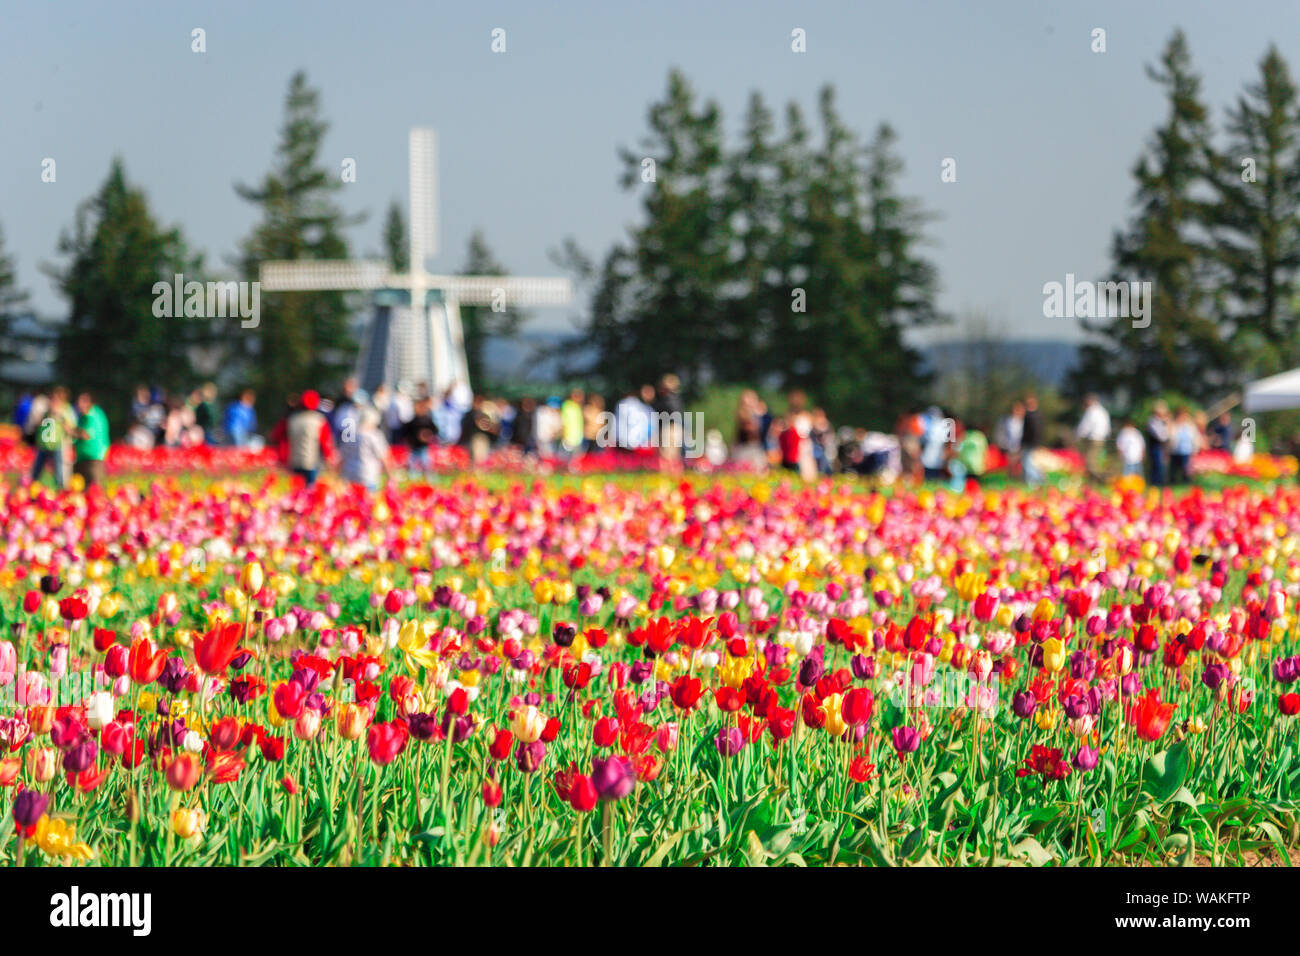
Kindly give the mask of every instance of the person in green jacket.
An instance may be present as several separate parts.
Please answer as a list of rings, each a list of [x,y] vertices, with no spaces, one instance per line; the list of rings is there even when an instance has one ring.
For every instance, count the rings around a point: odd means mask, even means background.
[[[967,477],[980,478],[986,470],[988,445],[986,435],[976,427],[964,431],[956,449],[949,458],[948,465],[951,478],[949,485],[952,491],[959,492],[964,489]]]
[[[74,473],[82,476],[86,488],[105,482],[105,460],[109,446],[109,432],[107,419],[101,408],[94,403],[93,396],[88,392],[82,392],[77,399],[78,420],[74,435],[75,439],[74,450],[75,454]]]
[[[585,419],[583,413],[584,393],[579,389],[573,389],[561,407],[561,441],[563,457],[571,459],[580,455],[583,447]]]

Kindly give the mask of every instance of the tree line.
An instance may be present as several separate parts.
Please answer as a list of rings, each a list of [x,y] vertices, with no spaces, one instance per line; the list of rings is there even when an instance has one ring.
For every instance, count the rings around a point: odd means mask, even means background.
[[[643,140],[617,154],[621,187],[640,196],[639,216],[623,238],[597,259],[568,239],[554,256],[590,293],[578,323],[585,347],[565,371],[612,392],[676,371],[689,395],[711,386],[743,384],[805,390],[837,420],[888,428],[899,413],[927,401],[935,390],[909,332],[949,321],[936,306],[940,275],[927,253],[935,213],[898,190],[902,168],[896,131],[884,122],[865,138],[844,123],[831,86],[822,89],[811,121],[797,102],[776,110],[757,92],[751,94],[735,137],[727,137],[722,110],[674,69],[661,98],[649,106]],[[1216,400],[1248,379],[1300,364],[1300,100],[1283,57],[1271,47],[1216,131],[1184,34],[1176,31],[1147,73],[1165,94],[1166,112],[1133,166],[1132,218],[1113,235],[1110,280],[1152,282],[1151,322],[1141,328],[1127,316],[1081,319],[1087,338],[1068,390],[1102,392],[1123,409],[1154,393],[1178,393],[1200,403]],[[351,369],[357,345],[350,323],[359,301],[339,291],[264,295],[258,328],[243,330],[225,320],[156,318],[153,285],[178,273],[203,277],[207,267],[177,227],[163,226],[118,159],[101,188],[81,206],[59,241],[60,264],[46,267],[70,308],[58,330],[56,375],[95,390],[123,394],[140,380],[178,389],[195,383],[195,354],[256,388],[269,411],[289,392],[338,381]],[[263,259],[349,258],[348,228],[361,220],[340,207],[341,178],[321,161],[326,123],[318,92],[300,72],[291,79],[271,167],[257,183],[235,185],[236,196],[256,207],[258,218],[229,264],[241,280],[254,280]],[[516,332],[523,316],[462,309],[471,376],[482,382],[486,341]],[[0,323],[25,302],[0,235]],[[384,220],[383,241],[395,268],[405,268],[405,223],[396,201]],[[462,271],[504,271],[481,235],[474,234]],[[0,325],[0,361],[13,358],[13,340]]]

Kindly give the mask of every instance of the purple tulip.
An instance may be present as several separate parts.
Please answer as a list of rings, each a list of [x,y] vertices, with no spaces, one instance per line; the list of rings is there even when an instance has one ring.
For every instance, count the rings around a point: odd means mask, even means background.
[[[533,773],[541,766],[546,754],[546,744],[539,739],[530,743],[520,743],[516,749],[516,763],[520,770],[526,773]]]
[[[744,747],[744,736],[738,727],[721,728],[716,736],[715,745],[719,753],[725,757],[731,757],[737,755]]]
[[[613,755],[607,758],[593,758],[592,781],[601,800],[610,801],[622,799],[630,794],[635,787],[636,780],[635,773],[630,760],[622,755]]]
[[[638,660],[631,666],[628,679],[631,684],[639,684],[644,682],[649,679],[653,672],[653,666],[650,661],[642,660]]]
[[[820,678],[824,675],[825,671],[822,655],[818,653],[820,645],[800,664],[798,679],[800,686],[805,688],[814,686]]]
[[[862,680],[868,680],[875,677],[877,670],[874,658],[861,654],[857,654],[852,658],[851,665],[852,672],[857,679]]]
[[[1202,683],[1213,692],[1223,684],[1231,680],[1231,673],[1227,665],[1219,661],[1215,661],[1206,666],[1201,676]]]
[[[414,713],[409,716],[407,722],[412,736],[418,740],[426,741],[433,738],[438,727],[438,723],[434,714],[424,713]]]
[[[45,812],[49,799],[48,795],[29,789],[24,789],[15,796],[12,808],[12,813],[15,821],[19,826],[27,828],[33,827],[40,819]]]
[[[917,729],[909,726],[900,726],[892,729],[893,744],[901,759],[907,754],[914,752],[918,749],[921,741],[920,733]]]
[[[1098,764],[1100,755],[1098,751],[1085,745],[1080,747],[1072,761],[1075,768],[1081,771],[1092,771]]]
[[[169,657],[158,681],[166,690],[173,694],[178,694],[184,690],[189,677],[189,672],[181,658],[177,657]]]
[[[78,743],[66,752],[63,759],[63,770],[73,773],[79,773],[93,766],[98,749],[94,740],[87,738]]]
[[[1020,691],[1013,694],[1012,705],[1012,712],[1021,719],[1027,719],[1035,713],[1038,705],[1035,695],[1028,691]]]

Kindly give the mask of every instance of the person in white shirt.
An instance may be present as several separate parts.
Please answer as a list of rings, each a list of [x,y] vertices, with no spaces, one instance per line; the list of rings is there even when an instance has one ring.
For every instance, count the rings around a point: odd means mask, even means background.
[[[1116,444],[1122,465],[1122,474],[1126,476],[1142,474],[1146,448],[1146,442],[1142,434],[1135,426],[1132,421],[1126,421],[1116,436]]]
[[[1076,431],[1076,437],[1083,446],[1086,472],[1089,479],[1098,482],[1104,480],[1101,469],[1105,443],[1110,435],[1111,427],[1110,416],[1095,394],[1088,394],[1084,400],[1084,410]]]

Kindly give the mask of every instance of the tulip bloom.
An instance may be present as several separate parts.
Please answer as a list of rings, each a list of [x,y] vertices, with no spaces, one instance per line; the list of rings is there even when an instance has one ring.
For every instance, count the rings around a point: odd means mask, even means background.
[[[1158,740],[1168,729],[1176,704],[1161,702],[1159,688],[1151,688],[1139,702],[1128,705],[1128,722],[1135,727],[1137,735],[1143,740],[1151,742]]]
[[[568,792],[568,801],[575,811],[582,813],[590,812],[601,798],[591,777],[581,774],[576,774],[573,779]]]
[[[198,782],[201,776],[203,765],[201,760],[195,753],[183,752],[174,757],[166,769],[166,778],[169,785],[174,789],[182,792],[191,790]]]
[[[671,686],[671,697],[675,705],[680,709],[689,711],[697,705],[704,690],[703,685],[699,678],[688,675],[682,675],[675,680]]]
[[[606,801],[615,801],[628,796],[636,786],[635,772],[630,760],[622,755],[612,755],[606,758],[594,758],[591,779],[600,799]]]
[[[372,724],[368,730],[367,744],[371,758],[376,764],[383,766],[391,763],[406,747],[409,735],[405,724],[397,721]]]
[[[237,652],[239,641],[243,638],[244,625],[237,623],[221,623],[193,641],[196,665],[204,673],[210,675],[218,675],[223,674]]]
[[[921,740],[921,734],[917,729],[909,726],[893,727],[891,732],[893,744],[901,760],[908,754],[915,752],[919,747]]]
[[[156,649],[150,638],[142,637],[132,642],[128,659],[128,671],[132,681],[137,685],[146,686],[156,681],[162,675],[168,656],[166,649]]]

